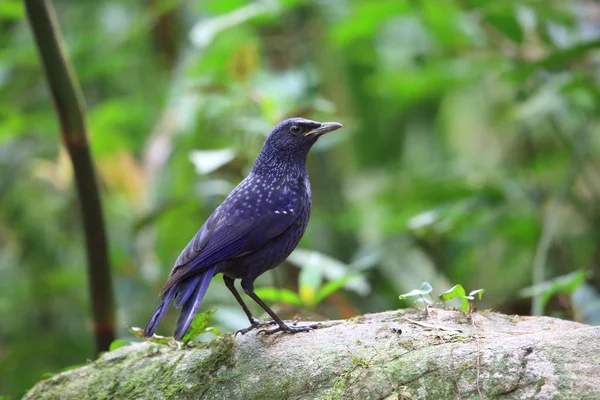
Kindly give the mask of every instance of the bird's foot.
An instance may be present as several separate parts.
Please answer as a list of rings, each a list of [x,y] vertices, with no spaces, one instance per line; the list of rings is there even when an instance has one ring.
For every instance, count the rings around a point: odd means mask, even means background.
[[[258,329],[263,328],[266,326],[273,325],[277,323],[273,320],[267,321],[260,321],[256,318],[252,318],[251,324],[249,327],[237,330],[235,334],[236,337],[238,333],[239,334],[244,335],[249,332],[255,329]]]
[[[318,323],[307,325],[298,326],[296,320],[291,326],[284,324],[271,329],[262,329],[257,332],[257,334],[262,333],[266,335],[270,335],[279,332],[289,333],[306,332],[311,331],[318,328],[322,326],[322,324]]]

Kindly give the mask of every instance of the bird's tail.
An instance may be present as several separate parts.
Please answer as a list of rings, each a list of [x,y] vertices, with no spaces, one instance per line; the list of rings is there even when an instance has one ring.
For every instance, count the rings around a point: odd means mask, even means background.
[[[173,286],[166,292],[165,292],[159,305],[150,319],[146,325],[144,329],[144,337],[151,337],[154,333],[159,324],[161,319],[167,308],[170,302],[177,290],[177,286]]]
[[[181,282],[174,285],[165,292],[160,303],[144,329],[144,336],[149,337],[153,335],[160,322],[161,319],[173,297],[175,298],[174,302],[175,308],[183,307],[177,321],[173,337],[177,340],[181,340],[187,331],[205,295],[216,268],[212,267],[207,270],[189,277]]]
[[[214,266],[207,270],[193,277],[193,282],[186,285],[186,289],[179,298],[176,299],[176,305],[183,305],[182,310],[177,320],[176,327],[174,331],[174,338],[177,340],[181,340],[188,329],[207,291],[210,282],[214,274],[215,268]]]

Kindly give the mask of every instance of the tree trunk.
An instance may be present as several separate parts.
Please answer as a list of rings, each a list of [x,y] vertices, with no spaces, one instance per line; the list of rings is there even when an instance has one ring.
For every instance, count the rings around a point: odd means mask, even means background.
[[[508,316],[491,312],[474,313],[471,318],[465,313],[431,308],[428,313],[424,310],[401,310],[363,316],[344,321],[329,321],[314,332],[265,336],[251,332],[244,336],[222,335],[211,341],[180,349],[148,342],[122,347],[85,366],[61,373],[36,385],[23,399],[244,399],[489,399],[600,399],[600,328],[547,317],[528,317]]]

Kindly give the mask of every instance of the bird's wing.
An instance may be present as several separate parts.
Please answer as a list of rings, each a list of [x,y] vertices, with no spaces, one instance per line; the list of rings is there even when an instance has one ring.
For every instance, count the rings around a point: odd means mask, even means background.
[[[171,287],[191,275],[202,271],[219,262],[244,255],[255,251],[264,246],[267,242],[283,233],[297,220],[298,214],[290,211],[277,213],[265,211],[259,215],[250,212],[234,202],[230,207],[219,207],[199,230],[182,252],[177,260],[168,280],[162,290],[163,294]]]

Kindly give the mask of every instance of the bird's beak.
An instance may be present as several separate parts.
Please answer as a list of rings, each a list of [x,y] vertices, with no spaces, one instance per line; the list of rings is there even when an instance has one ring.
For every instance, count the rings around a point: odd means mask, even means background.
[[[327,123],[322,123],[321,126],[308,132],[303,135],[305,136],[319,136],[329,132],[334,131],[342,127],[342,124],[335,122],[325,122]]]

